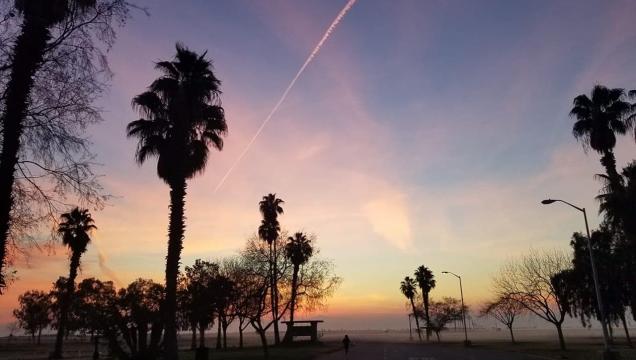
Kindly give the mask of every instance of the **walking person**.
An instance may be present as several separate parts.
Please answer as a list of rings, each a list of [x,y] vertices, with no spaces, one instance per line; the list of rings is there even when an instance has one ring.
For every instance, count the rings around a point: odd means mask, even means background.
[[[344,346],[345,354],[346,356],[348,353],[351,342],[348,336],[349,335],[345,335],[342,341]]]

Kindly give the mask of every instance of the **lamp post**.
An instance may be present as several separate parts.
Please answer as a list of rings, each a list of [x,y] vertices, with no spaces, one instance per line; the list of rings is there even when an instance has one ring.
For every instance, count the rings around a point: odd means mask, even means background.
[[[605,312],[603,305],[595,262],[592,247],[591,237],[585,208],[578,207],[566,201],[557,199],[548,199],[541,201],[542,204],[547,205],[557,202],[561,202],[583,213],[588,242],[588,247],[590,260],[597,303],[600,313],[604,344],[604,349],[606,354],[609,354],[611,350],[609,340]]]
[[[462,312],[462,317],[465,336],[464,346],[468,346],[470,345],[470,341],[468,339],[466,323],[465,310],[463,294],[462,280],[460,276],[454,273],[447,271],[442,271],[443,274],[450,274],[458,278],[459,280],[460,289]]]

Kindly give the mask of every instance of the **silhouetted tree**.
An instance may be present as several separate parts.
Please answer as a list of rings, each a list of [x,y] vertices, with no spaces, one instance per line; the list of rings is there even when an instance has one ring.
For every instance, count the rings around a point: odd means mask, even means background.
[[[108,321],[108,311],[115,306],[116,296],[116,289],[111,281],[102,282],[98,279],[92,278],[88,278],[81,281],[78,285],[75,293],[77,300],[77,305],[75,311],[77,318],[80,323],[80,330],[85,333],[89,333],[93,337],[98,334],[102,334],[103,324]]]
[[[1,104],[2,149],[0,155],[0,277],[6,276],[6,266],[11,263],[8,256],[21,239],[30,229],[38,227],[43,217],[54,218],[67,190],[71,190],[81,199],[98,205],[102,201],[101,189],[92,172],[88,140],[82,135],[85,125],[100,120],[99,111],[91,103],[103,92],[108,72],[103,51],[97,42],[110,46],[114,40],[113,21],[122,23],[126,20],[129,4],[124,0],[14,0],[11,7],[8,1],[1,5],[10,14],[16,13],[21,16],[12,19],[1,35],[4,41],[0,45],[0,86],[3,94]],[[49,186],[52,181],[58,186]]]
[[[411,305],[412,311],[415,316],[416,312],[415,299],[417,293],[416,286],[416,281],[408,276],[401,282],[400,289],[402,293],[409,301]],[[418,317],[414,316],[415,318],[418,336],[420,341],[422,340]]]
[[[152,83],[147,91],[133,98],[133,107],[139,111],[143,118],[129,123],[127,130],[129,137],[136,137],[139,141],[136,152],[136,160],[140,165],[150,157],[158,156],[157,173],[170,187],[170,212],[168,249],[166,261],[166,289],[165,308],[166,324],[164,344],[167,358],[177,359],[176,293],[180,256],[182,250],[185,225],[184,210],[186,190],[186,181],[204,170],[206,165],[210,146],[220,150],[224,147],[222,137],[227,131],[224,111],[220,104],[220,82],[213,72],[211,62],[205,58],[206,53],[199,55],[177,43],[175,60],[158,62],[155,67],[164,74]]]
[[[518,301],[503,297],[500,297],[494,301],[486,303],[480,311],[483,316],[491,316],[508,328],[512,344],[516,343],[513,331],[513,326],[514,322],[518,316],[524,313],[525,309]]]
[[[431,290],[436,286],[436,282],[434,278],[433,272],[427,267],[422,265],[423,266],[418,267],[414,275],[422,293],[423,302],[424,308],[424,317],[426,324],[426,336],[428,342],[430,339],[430,334],[429,299],[429,295]]]
[[[460,300],[446,296],[442,301],[433,301],[430,305],[430,310],[431,330],[435,332],[438,342],[440,342],[440,333],[445,329],[447,324],[462,319],[462,309]],[[467,307],[464,308],[467,312]]]
[[[577,118],[573,128],[573,133],[576,138],[582,141],[584,146],[592,149],[602,155],[601,163],[605,168],[613,186],[619,187],[621,180],[616,168],[616,160],[613,152],[616,142],[616,134],[625,134],[627,130],[626,118],[631,113],[631,104],[625,100],[626,96],[624,89],[616,88],[610,89],[597,84],[592,90],[590,98],[584,94],[577,96],[574,100],[570,116]]]
[[[214,297],[216,296],[213,282],[219,275],[219,268],[218,264],[211,262],[197,259],[192,266],[186,266],[184,272],[187,283],[187,293],[190,299],[190,311],[199,331],[199,348],[205,348],[205,330],[209,328],[213,322],[216,303]]]
[[[280,225],[278,219],[278,215],[283,214],[283,210],[282,205],[284,201],[276,197],[276,194],[270,193],[262,198],[258,205],[262,216],[261,224],[258,229],[259,236],[262,240],[266,241],[270,248],[270,257],[271,283],[270,287],[272,300],[271,302],[272,310],[272,315],[274,319],[274,334],[275,344],[279,344],[280,340],[278,324],[278,305],[277,282],[277,248],[276,240],[278,239],[280,231]]]
[[[552,278],[564,270],[570,268],[569,259],[564,253],[557,251],[546,251],[542,252],[533,251],[502,266],[499,273],[494,280],[495,290],[498,296],[516,301],[537,316],[553,324],[557,328],[560,348],[565,351],[565,341],[563,336],[562,325],[567,313],[565,307],[558,295],[558,290],[554,286]]]
[[[290,322],[294,322],[294,313],[296,306],[296,299],[298,291],[298,277],[301,266],[309,261],[313,253],[313,248],[310,240],[306,235],[301,232],[297,232],[293,236],[288,238],[288,242],[285,246],[285,253],[287,257],[293,265],[293,272],[291,288]]]
[[[13,315],[18,321],[19,326],[31,335],[33,341],[35,341],[35,337],[37,333],[37,343],[40,344],[40,338],[42,330],[49,326],[51,322],[51,315],[49,310],[51,306],[51,302],[47,293],[36,290],[32,290],[24,293],[18,297],[18,303],[19,307],[13,311]]]
[[[58,232],[62,238],[63,244],[69,247],[71,252],[69,277],[65,292],[60,305],[60,317],[58,323],[56,342],[54,351],[52,355],[55,358],[60,358],[62,354],[63,339],[65,334],[65,325],[70,304],[73,298],[73,294],[75,286],[75,280],[80,263],[80,259],[83,253],[87,250],[87,246],[90,241],[90,237],[89,233],[96,228],[93,220],[88,210],[84,209],[80,209],[76,207],[69,212],[61,215],[62,220],[58,227]]]
[[[164,299],[164,287],[151,280],[142,279],[138,279],[133,282],[125,289],[121,289],[118,294],[120,314],[123,314],[124,318],[120,319],[120,323],[126,324],[120,329],[134,359],[154,359],[158,357],[159,351],[159,344],[163,328],[162,306]],[[150,341],[148,341],[148,332],[150,332]]]

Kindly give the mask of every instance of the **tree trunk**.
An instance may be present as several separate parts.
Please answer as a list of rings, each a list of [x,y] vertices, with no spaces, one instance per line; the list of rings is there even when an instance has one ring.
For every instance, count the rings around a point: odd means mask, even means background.
[[[272,293],[272,306],[274,322],[273,324],[274,330],[274,341],[275,345],[280,344],[280,337],[278,323],[278,301],[277,280],[277,242],[278,241],[274,240],[273,245],[273,282]]]
[[[516,341],[515,340],[512,326],[511,325],[509,326],[508,327],[510,334],[512,344],[516,344]]]
[[[218,318],[217,330],[217,334],[216,349],[220,349],[222,348],[221,343],[221,324],[220,315]]]
[[[165,309],[164,313],[165,319],[165,333],[164,338],[165,358],[173,360],[178,360],[178,354],[176,316],[177,305],[176,300],[177,276],[178,277],[180,256],[183,245],[183,240],[185,227],[184,218],[184,212],[186,189],[186,183],[184,178],[170,185],[170,210],[169,229],[168,252],[166,259],[166,292],[164,305]]]
[[[610,151],[605,151],[600,161],[606,170],[606,172],[610,180],[610,185],[612,192],[618,192],[621,188],[622,182],[622,178],[616,169],[616,160],[613,151],[609,150]]]
[[[425,314],[426,328],[426,338],[427,342],[430,341],[430,327],[429,306],[429,296],[428,292],[423,292],[423,298]]]
[[[42,344],[41,343],[41,335],[42,329],[41,327],[38,331],[37,342],[38,345]]]
[[[205,348],[205,327],[202,325],[200,325],[199,328],[199,348]]]
[[[223,340],[223,349],[226,350],[227,350],[227,331],[228,325],[226,320],[225,317],[222,324]]]
[[[62,357],[64,336],[66,332],[66,324],[71,301],[73,296],[75,280],[80,263],[81,253],[73,251],[71,257],[69,277],[67,281],[66,288],[61,300],[60,309],[60,317],[58,320],[58,327],[55,346],[52,358],[58,359]]]
[[[46,44],[50,37],[49,29],[35,16],[26,16],[23,23],[21,32],[16,41],[14,49],[9,80],[6,87],[4,107],[4,115],[2,122],[3,141],[0,156],[0,287],[6,286],[6,278],[5,280],[7,246],[10,229],[10,219],[13,202],[12,192],[15,179],[15,170],[21,145],[20,141],[23,133],[28,101],[34,83],[33,76],[41,65]]]
[[[267,340],[265,332],[263,329],[258,329],[257,331],[260,337],[264,354],[264,358],[267,359],[269,358],[269,354]]]
[[[191,344],[191,348],[193,351],[196,347],[197,341],[197,331],[196,324],[192,325],[191,324],[192,330]]]
[[[139,348],[140,352],[146,352],[148,349],[147,345],[147,341],[148,325],[145,323],[138,327],[138,340]]]
[[[440,332],[438,331],[434,332],[436,333],[436,335],[438,343],[441,342],[440,336]]]
[[[620,316],[624,329],[626,337],[627,342],[629,347],[632,348],[633,348],[633,346],[630,335],[626,320],[625,314],[623,311]]]
[[[239,348],[241,348],[242,349],[244,345],[243,336],[243,329],[240,323],[239,326]]]
[[[413,315],[415,319],[417,328],[416,330],[418,335],[419,341],[422,341],[421,332],[419,324],[419,321],[416,312],[416,308],[412,297],[410,300],[412,307]]]
[[[566,346],[562,329],[562,324],[560,323],[556,323],[555,325],[557,329],[559,341],[559,345],[561,350],[564,351],[566,350]]]
[[[299,265],[295,264],[294,263],[293,271],[291,295],[291,299],[290,316],[291,325],[293,326],[294,317],[296,304],[296,300],[298,283],[298,279]]]

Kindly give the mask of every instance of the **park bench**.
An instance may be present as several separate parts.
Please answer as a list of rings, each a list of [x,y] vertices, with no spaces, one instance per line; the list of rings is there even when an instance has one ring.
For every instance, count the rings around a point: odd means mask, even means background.
[[[307,320],[303,321],[283,321],[282,323],[287,324],[287,329],[284,338],[284,342],[292,342],[295,337],[310,337],[310,341],[315,343],[318,339],[318,323],[322,323],[322,320]]]

